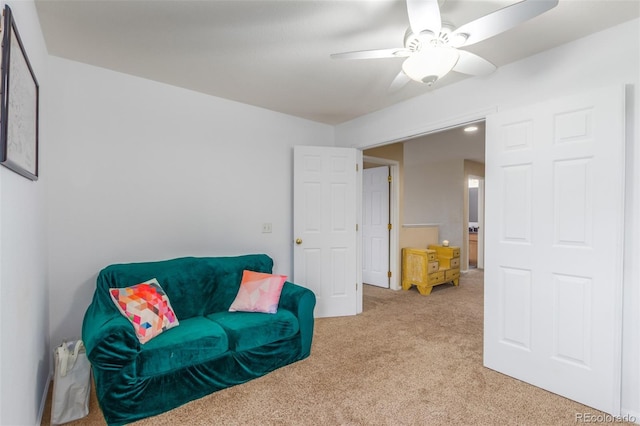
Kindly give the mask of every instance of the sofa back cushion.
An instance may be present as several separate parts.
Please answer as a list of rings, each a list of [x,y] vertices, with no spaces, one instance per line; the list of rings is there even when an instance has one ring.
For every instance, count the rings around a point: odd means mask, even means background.
[[[261,254],[230,257],[188,257],[162,261],[110,265],[99,273],[97,280],[96,298],[106,305],[110,304],[117,310],[110,299],[109,288],[127,287],[155,277],[164,290],[179,320],[228,310],[238,291],[244,269],[267,273],[272,273],[273,261],[269,256]]]

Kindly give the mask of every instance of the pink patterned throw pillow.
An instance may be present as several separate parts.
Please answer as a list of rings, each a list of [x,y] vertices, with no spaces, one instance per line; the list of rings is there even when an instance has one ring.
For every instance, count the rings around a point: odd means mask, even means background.
[[[143,344],[147,342],[164,331],[180,324],[177,319],[166,294],[155,278],[150,280],[130,287],[122,288],[113,288],[109,289],[110,294],[113,301],[119,310],[132,324],[139,341]]]
[[[283,275],[275,275],[244,270],[240,287],[236,297],[229,309],[230,313],[238,311],[247,312],[277,313],[281,292],[287,277]]]

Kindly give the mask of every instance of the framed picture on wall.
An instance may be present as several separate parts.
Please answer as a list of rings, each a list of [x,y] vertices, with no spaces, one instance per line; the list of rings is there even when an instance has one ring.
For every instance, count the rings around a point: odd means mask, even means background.
[[[0,130],[0,164],[27,178],[36,181],[38,177],[38,146],[39,96],[39,86],[20,37],[10,8],[6,5],[3,11],[4,19],[2,42],[1,77]]]

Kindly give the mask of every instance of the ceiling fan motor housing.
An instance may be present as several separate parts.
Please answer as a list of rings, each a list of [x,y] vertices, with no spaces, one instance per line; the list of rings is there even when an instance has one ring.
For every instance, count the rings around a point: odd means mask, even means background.
[[[435,40],[437,39],[432,31],[426,30],[418,34],[414,34],[410,28],[408,28],[405,34],[404,43],[405,49],[406,49],[413,53],[417,52],[421,50],[423,46],[427,46]]]
[[[442,27],[437,36],[431,30],[425,30],[415,35],[409,27],[405,33],[404,42],[405,48],[411,52],[418,52],[424,47],[429,45],[436,46],[451,46],[458,47],[463,44],[467,37],[466,34],[456,34],[453,38],[451,35],[455,28],[452,24],[447,23],[443,23]]]

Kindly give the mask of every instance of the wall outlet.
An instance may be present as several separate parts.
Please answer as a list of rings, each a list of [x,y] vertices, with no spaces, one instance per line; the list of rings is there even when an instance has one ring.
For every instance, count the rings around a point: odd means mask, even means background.
[[[262,233],[271,233],[272,231],[272,223],[263,223],[262,226]]]

